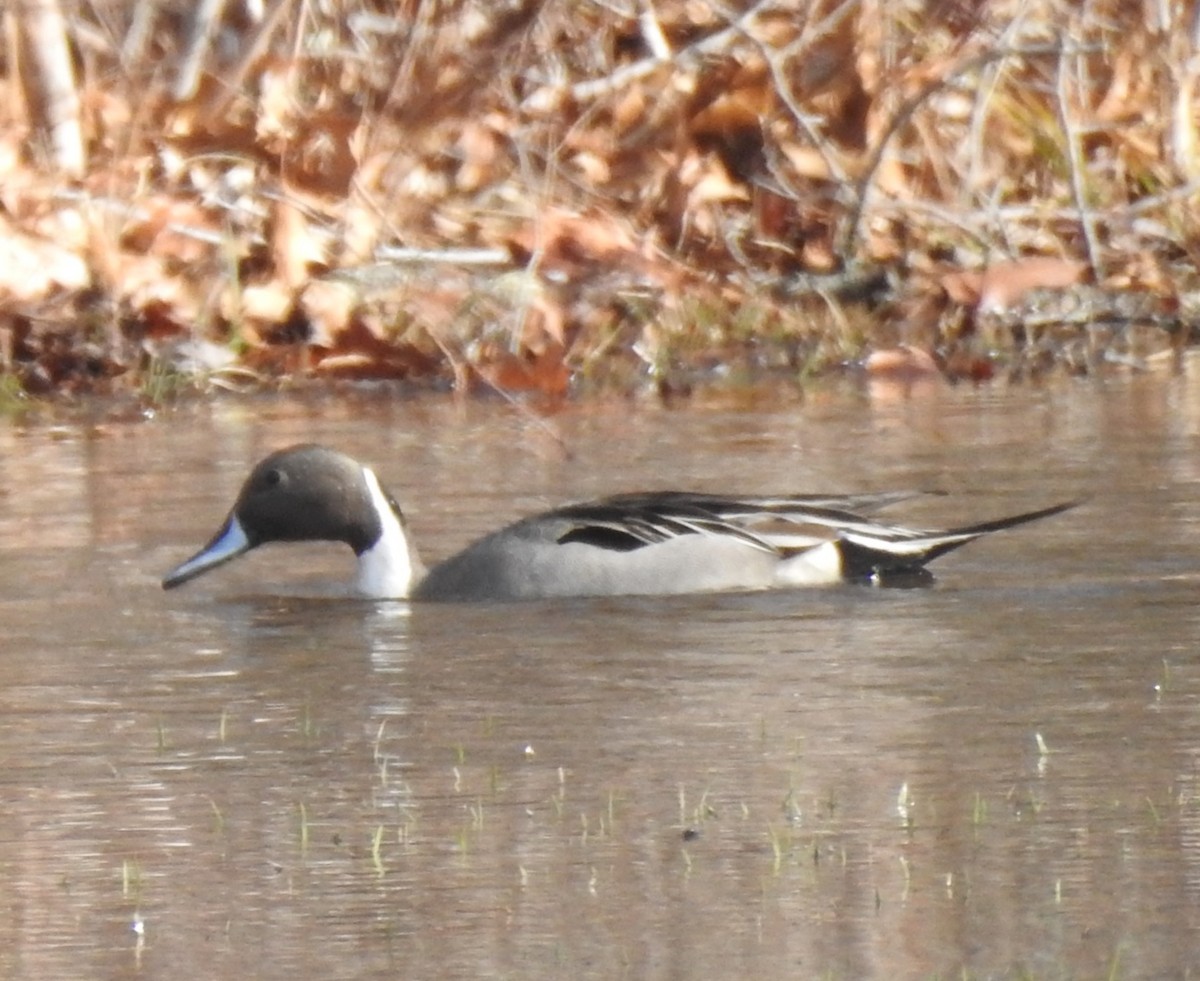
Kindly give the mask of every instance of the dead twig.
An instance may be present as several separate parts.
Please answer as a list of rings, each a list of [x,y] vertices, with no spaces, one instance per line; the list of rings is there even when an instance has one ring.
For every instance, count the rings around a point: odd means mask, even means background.
[[[832,33],[855,7],[859,6],[861,0],[847,0],[809,32],[803,32],[797,40],[782,51],[772,50],[748,32],[747,37],[757,45],[769,69],[776,94],[794,121],[823,159],[831,177],[839,183],[845,183],[847,179],[845,170],[820,137],[818,130],[820,120],[803,111],[798,103],[785,69],[786,62],[799,57],[816,42]],[[780,180],[779,173],[774,173],[773,178]]]
[[[753,7],[734,21],[731,25],[681,49],[667,60],[656,54],[629,65],[605,77],[576,83],[567,90],[570,98],[576,102],[585,103],[623,89],[633,82],[646,78],[667,63],[678,67],[685,66],[706,56],[727,49],[739,38],[748,35],[754,20],[766,9],[775,5],[773,0],[760,0]],[[534,101],[545,97],[536,91],[526,102]]]
[[[1029,58],[1055,56],[1062,51],[1061,43],[1045,45],[1033,45],[1015,48],[994,49],[966,58],[950,69],[944,76],[931,80],[901,104],[866,160],[861,176],[854,186],[853,202],[836,250],[840,256],[849,257],[853,255],[860,233],[861,224],[869,199],[869,192],[892,139],[901,128],[907,124],[916,110],[936,93],[956,82],[961,76],[992,62],[1010,58]]]
[[[1056,73],[1055,100],[1059,123],[1063,133],[1072,195],[1079,220],[1090,264],[1097,279],[1103,279],[1102,256],[1097,238],[1095,215],[1087,203],[1085,181],[1083,151],[1078,131],[1074,124],[1069,104],[1068,77],[1068,60],[1071,52],[1063,45],[1057,61]]]

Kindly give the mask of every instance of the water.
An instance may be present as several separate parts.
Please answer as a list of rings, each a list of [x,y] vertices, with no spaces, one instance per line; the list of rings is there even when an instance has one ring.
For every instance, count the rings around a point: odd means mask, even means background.
[[[500,407],[372,401],[250,402],[176,410],[148,422],[0,427],[0,882],[0,974],[6,977],[474,978],[478,977],[1179,978],[1200,974],[1200,668],[1196,665],[1200,395],[1185,379],[1149,378],[1039,390],[948,390],[897,401],[833,391],[798,405],[699,405],[677,412],[623,404],[579,406],[540,422]],[[271,448],[312,438],[370,460],[403,504],[428,560],[525,511],[618,490],[671,487],[752,492],[936,488],[952,494],[901,505],[892,513],[919,525],[975,520],[1084,495],[1080,510],[976,543],[938,563],[937,587],[450,607],[339,600],[329,584],[349,575],[350,554],[330,545],[265,549],[175,592],[162,593],[158,577],[215,531],[250,464]]]

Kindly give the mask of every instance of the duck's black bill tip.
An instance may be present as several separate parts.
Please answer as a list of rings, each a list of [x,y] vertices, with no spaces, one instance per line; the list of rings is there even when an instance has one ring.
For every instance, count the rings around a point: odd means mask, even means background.
[[[191,574],[182,574],[170,573],[161,580],[161,585],[163,590],[170,590],[182,585],[201,573],[196,572]]]
[[[167,590],[175,588],[237,557],[253,547],[236,517],[231,515],[213,539],[199,552],[168,573],[161,581],[162,589]]]

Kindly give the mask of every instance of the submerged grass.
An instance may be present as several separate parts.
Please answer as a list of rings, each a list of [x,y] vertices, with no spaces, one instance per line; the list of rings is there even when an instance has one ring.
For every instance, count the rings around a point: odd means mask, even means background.
[[[30,407],[29,399],[20,381],[15,375],[8,373],[0,373],[0,416],[15,416],[27,411]]]
[[[860,916],[896,917],[898,905],[911,904],[912,911],[977,906],[988,885],[976,864],[950,864],[963,856],[1045,847],[1044,836],[1057,833],[1062,820],[1037,820],[1041,809],[1005,808],[1000,790],[957,788],[953,795],[939,796],[926,778],[913,776],[894,793],[874,787],[864,798],[841,780],[815,785],[798,763],[801,745],[768,737],[766,723],[748,727],[751,761],[733,777],[707,783],[703,768],[691,779],[654,787],[602,785],[595,773],[580,773],[508,747],[500,762],[482,762],[491,752],[468,742],[453,746],[454,797],[446,794],[448,749],[435,750],[428,768],[402,772],[412,758],[388,751],[386,721],[362,736],[360,790],[365,801],[362,821],[342,836],[354,875],[408,888],[429,869],[457,864],[465,888],[489,875],[505,876],[524,891],[559,890],[610,899],[657,868],[697,892],[748,878],[760,884],[763,904],[796,902],[802,914],[823,922],[831,903],[857,902]],[[1193,801],[1180,794],[1154,795],[1130,794],[1122,805],[1103,809],[1102,818],[1145,840]],[[1073,915],[1072,881],[1049,869],[1037,884],[1045,912]],[[312,860],[313,829],[308,800],[329,808],[310,791],[295,798],[297,848],[304,861]],[[141,898],[140,868],[129,859],[122,867],[122,893],[128,898]],[[1124,949],[1092,964],[1094,975],[1123,976]],[[224,831],[226,816],[210,796],[214,831]],[[222,711],[216,737],[224,742],[232,715]],[[211,715],[199,734],[212,745]],[[282,726],[295,742],[294,714]],[[1037,739],[1040,759],[1050,754],[1044,739]],[[504,737],[489,726],[489,745]],[[864,816],[861,799],[871,799],[873,810]],[[161,752],[169,744],[159,719]],[[955,976],[973,977],[972,968],[961,967]],[[311,711],[306,707],[302,731],[311,725]],[[966,843],[963,854],[944,842]],[[1057,806],[1057,794],[1047,790],[1046,798]],[[400,861],[394,847],[407,849]],[[324,858],[324,834],[317,837]]]
[[[310,839],[310,830],[308,816],[308,811],[305,803],[302,801],[298,803],[298,833],[299,847],[302,859],[306,859],[308,855]]]
[[[220,808],[216,802],[212,797],[207,797],[208,802],[213,813],[213,829],[214,833],[219,834],[223,832],[225,828],[225,823],[224,816]]]
[[[184,395],[196,392],[199,387],[197,378],[182,371],[162,358],[153,357],[149,359],[139,376],[138,383],[138,393],[143,402],[151,406],[164,406]]]
[[[121,894],[123,899],[141,903],[143,882],[141,864],[135,860],[125,859],[122,863],[122,885]]]
[[[372,863],[377,875],[381,877],[385,875],[386,869],[382,859],[382,845],[385,829],[383,825],[378,825],[375,830],[372,836],[371,851]]]

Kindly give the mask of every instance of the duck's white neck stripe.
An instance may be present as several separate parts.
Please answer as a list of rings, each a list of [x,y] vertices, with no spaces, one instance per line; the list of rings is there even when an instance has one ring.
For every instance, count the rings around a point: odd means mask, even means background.
[[[369,598],[382,599],[402,599],[408,597],[415,575],[414,560],[404,528],[373,471],[364,466],[363,474],[373,506],[380,520],[381,532],[379,539],[369,548],[359,555],[356,588],[359,593]]]

